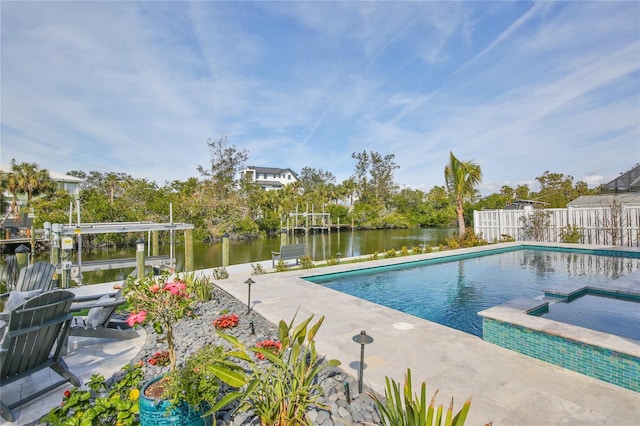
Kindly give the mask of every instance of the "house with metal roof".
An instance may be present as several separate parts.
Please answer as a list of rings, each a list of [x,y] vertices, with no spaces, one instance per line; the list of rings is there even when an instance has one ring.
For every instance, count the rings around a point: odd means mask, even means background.
[[[634,167],[622,173],[616,178],[607,183],[601,187],[601,194],[597,195],[586,195],[578,197],[567,204],[568,207],[592,207],[596,208],[605,207],[610,207],[615,203],[626,206],[640,206],[640,164],[636,164]]]
[[[241,179],[243,178],[255,183],[265,190],[271,190],[280,189],[285,186],[298,181],[298,174],[289,168],[259,167],[253,166],[249,166],[239,172]]]

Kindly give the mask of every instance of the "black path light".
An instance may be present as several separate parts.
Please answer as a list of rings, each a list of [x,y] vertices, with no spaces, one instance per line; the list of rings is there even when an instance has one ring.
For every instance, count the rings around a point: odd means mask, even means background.
[[[364,358],[364,351],[365,345],[373,342],[375,340],[371,336],[367,335],[364,330],[357,335],[353,336],[353,341],[361,345],[361,353],[360,358],[359,373],[358,390],[361,395],[363,391],[363,380]]]
[[[251,285],[255,283],[251,278],[248,278],[245,282],[248,286],[248,293],[247,310],[247,314],[249,314],[251,309],[251,304],[250,306],[251,300]]]

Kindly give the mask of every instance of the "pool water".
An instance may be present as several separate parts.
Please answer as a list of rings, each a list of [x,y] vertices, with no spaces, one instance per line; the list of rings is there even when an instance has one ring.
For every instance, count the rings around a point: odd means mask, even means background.
[[[587,294],[569,301],[563,301],[549,304],[548,311],[537,316],[552,320],[566,323],[621,336],[640,341],[640,301],[593,294]]]
[[[603,283],[640,269],[640,259],[616,256],[612,252],[570,251],[551,249],[528,248],[512,250],[499,250],[472,255],[455,255],[451,257],[406,263],[401,265],[378,267],[340,273],[306,277],[308,281],[434,322],[482,337],[482,320],[478,312],[522,296],[541,297],[544,290],[569,281],[578,281],[588,286]]]

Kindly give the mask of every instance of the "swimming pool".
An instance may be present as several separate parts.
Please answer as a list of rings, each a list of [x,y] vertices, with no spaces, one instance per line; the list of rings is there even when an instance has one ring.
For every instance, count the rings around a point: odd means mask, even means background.
[[[535,298],[543,296],[543,290],[572,281],[578,281],[585,285],[596,286],[640,269],[640,254],[600,250],[567,249],[529,246],[492,250],[479,253],[447,256],[442,258],[417,261],[388,266],[369,268],[346,272],[305,277],[308,281],[431,321],[482,337],[482,319],[478,312],[522,296]]]

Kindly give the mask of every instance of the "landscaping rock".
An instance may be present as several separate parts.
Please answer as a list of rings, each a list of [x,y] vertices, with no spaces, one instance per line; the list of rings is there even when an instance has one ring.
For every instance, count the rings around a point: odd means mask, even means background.
[[[174,336],[176,344],[176,355],[178,360],[183,360],[205,344],[229,345],[218,335],[212,322],[221,315],[227,313],[236,313],[241,319],[236,327],[223,330],[226,334],[233,335],[248,347],[266,339],[278,339],[277,327],[253,311],[247,313],[247,305],[215,286],[214,291],[214,300],[196,306],[194,317],[184,318],[174,326]],[[331,408],[329,412],[321,407],[312,408],[309,413],[309,419],[314,426],[332,426],[335,424],[364,425],[381,424],[371,397],[365,394],[347,396],[345,382],[352,392],[357,389],[357,382],[338,367],[331,366],[322,371],[318,379],[324,394],[318,401]],[[143,360],[144,380],[147,381],[170,370],[168,366],[163,367],[150,365],[147,361],[154,353],[166,350],[166,341],[154,332],[152,326],[147,325],[147,340],[134,361]],[[217,412],[217,421],[219,425],[251,426],[260,424],[259,420],[252,411],[234,413],[230,410]]]

